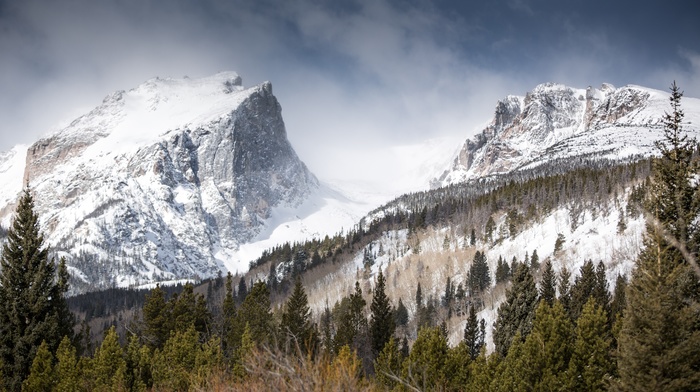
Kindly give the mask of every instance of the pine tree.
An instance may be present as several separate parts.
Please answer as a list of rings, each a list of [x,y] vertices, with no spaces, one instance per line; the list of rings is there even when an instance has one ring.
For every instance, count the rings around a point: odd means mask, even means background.
[[[510,277],[511,273],[509,265],[505,262],[501,256],[499,256],[495,276],[497,285],[499,283],[506,282]]]
[[[436,390],[443,389],[446,382],[445,371],[445,366],[448,355],[448,347],[446,337],[442,332],[439,327],[430,327],[426,328],[421,328],[408,357],[405,362],[403,374],[405,379],[412,381],[419,390]]]
[[[611,341],[610,330],[608,326],[608,317],[603,309],[594,298],[590,298],[583,308],[581,315],[577,321],[576,332],[576,337],[570,362],[567,371],[568,385],[567,389],[573,391],[606,391],[607,381],[614,371],[614,364],[611,354]]]
[[[344,346],[348,346],[356,352],[367,331],[367,320],[364,313],[366,302],[363,297],[359,282],[356,282],[354,291],[348,299],[348,307],[340,316],[340,321],[338,324],[336,335],[334,341],[335,351],[338,352]]]
[[[311,313],[306,293],[300,279],[296,278],[295,285],[292,294],[285,304],[280,327],[283,335],[288,339],[295,342],[303,354],[313,352],[316,346],[316,342],[312,342],[313,338],[311,319]]]
[[[396,339],[390,339],[388,343],[383,348],[376,360],[375,367],[376,381],[391,391],[397,385],[396,378],[400,376],[401,369],[401,365],[404,359],[399,349]]]
[[[60,344],[56,353],[56,358],[57,362],[55,367],[57,380],[57,384],[55,390],[57,392],[71,392],[75,391],[79,381],[79,370],[77,367],[77,363],[76,350],[73,346],[68,338],[64,337]]]
[[[42,342],[38,349],[31,366],[28,378],[23,382],[22,391],[35,392],[51,391],[55,386],[57,381],[56,374],[53,364],[53,356],[49,350],[46,342]]]
[[[470,240],[470,244],[472,247],[476,245],[476,236],[474,228],[471,229]]]
[[[165,291],[157,285],[146,297],[142,311],[143,323],[143,331],[146,342],[153,348],[162,348],[169,336],[172,326],[170,320],[169,310],[166,305]]]
[[[126,363],[123,350],[118,341],[118,336],[114,327],[111,327],[107,332],[105,338],[95,354],[93,361],[92,373],[90,378],[94,385],[92,389],[97,390],[120,390],[125,388],[126,380]]]
[[[662,156],[654,162],[651,187],[646,205],[647,213],[647,229],[644,241],[644,247],[637,259],[627,293],[627,302],[618,343],[619,351],[618,369],[620,376],[618,389],[626,391],[662,390],[667,391],[700,390],[700,314],[697,310],[700,290],[698,276],[694,275],[682,251],[688,250],[697,258],[696,251],[698,232],[693,223],[698,215],[698,204],[694,201],[698,191],[697,178],[698,170],[692,156],[696,144],[694,140],[689,140],[682,130],[683,113],[680,107],[682,94],[674,82],[671,88],[671,101],[672,113],[664,115],[664,141],[657,144]]]
[[[499,306],[497,319],[494,325],[494,331],[493,336],[496,352],[503,357],[507,355],[510,346],[516,334],[522,338],[527,337],[532,329],[532,323],[534,319],[535,311],[538,301],[538,292],[528,266],[524,264],[520,264],[514,274],[512,287],[506,291],[506,300]]]
[[[53,260],[48,258],[48,249],[44,247],[44,239],[40,232],[37,215],[34,211],[34,200],[26,188],[17,206],[16,214],[8,231],[0,262],[0,363],[3,367],[0,373],[4,374],[5,388],[12,390],[19,390],[23,381],[29,373],[31,364],[42,341],[45,341],[50,352],[55,352],[64,336],[72,337],[73,320],[67,308],[64,296],[68,288],[68,276],[64,261],[60,262],[58,274]]]
[[[540,296],[541,300],[552,306],[556,298],[556,277],[553,270],[552,265],[550,260],[546,260],[545,264],[541,282],[540,283]]]
[[[385,292],[385,280],[382,272],[380,268],[373,293],[373,298],[370,307],[371,317],[369,326],[370,330],[373,356],[376,358],[388,342],[392,339],[395,329],[394,316],[391,304]]]

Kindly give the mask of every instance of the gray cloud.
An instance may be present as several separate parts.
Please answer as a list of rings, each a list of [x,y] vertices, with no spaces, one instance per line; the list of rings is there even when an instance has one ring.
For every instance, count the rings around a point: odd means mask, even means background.
[[[683,38],[670,53],[663,44],[667,26],[658,27],[660,38],[652,40],[640,32],[647,45],[638,45],[634,23],[608,23],[625,9],[607,9],[605,15],[597,5],[565,11],[555,2],[511,1],[501,6],[440,2],[369,0],[330,2],[307,0],[291,2],[253,1],[152,1],[118,0],[103,2],[84,0],[0,2],[0,116],[1,151],[21,142],[27,143],[98,104],[104,96],[117,89],[129,89],[154,76],[202,76],[223,70],[237,70],[247,86],[270,79],[281,103],[290,139],[303,160],[321,177],[357,178],[389,175],[373,168],[384,164],[388,173],[396,171],[390,156],[382,155],[380,146],[408,144],[438,136],[467,137],[491,117],[496,100],[508,94],[522,94],[541,82],[554,81],[583,87],[604,82],[645,84],[664,89],[675,77],[690,96],[700,95],[697,43]],[[654,49],[669,55],[666,62],[643,62]],[[678,27],[698,31],[683,19]]]

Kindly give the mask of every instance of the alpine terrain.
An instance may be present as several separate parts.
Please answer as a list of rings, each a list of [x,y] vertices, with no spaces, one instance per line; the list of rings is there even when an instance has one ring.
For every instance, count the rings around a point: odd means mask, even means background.
[[[107,96],[101,104],[66,127],[28,146],[18,146],[0,157],[0,175],[5,185],[0,196],[2,219],[6,227],[24,183],[36,194],[36,210],[51,251],[66,257],[77,290],[134,285],[176,279],[213,277],[221,271],[247,269],[247,263],[236,252],[247,252],[256,258],[259,250],[240,247],[253,242],[274,239],[276,226],[284,224],[295,233],[290,238],[318,235],[340,230],[343,224],[349,226],[360,216],[353,203],[319,182],[298,157],[288,141],[279,103],[269,82],[245,89],[236,73],[221,73],[201,79],[152,79],[129,91],[119,91]],[[318,216],[332,215],[337,226],[327,227],[327,220]],[[370,209],[361,205],[360,212]]]

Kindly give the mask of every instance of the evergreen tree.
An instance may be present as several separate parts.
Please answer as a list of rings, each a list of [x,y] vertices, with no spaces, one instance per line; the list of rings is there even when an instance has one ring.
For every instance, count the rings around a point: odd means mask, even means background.
[[[405,362],[403,374],[405,379],[409,380],[420,390],[436,390],[443,389],[446,383],[445,366],[448,356],[448,347],[446,337],[442,332],[439,327],[429,327],[427,328],[421,328],[408,357]]]
[[[0,260],[0,361],[6,389],[19,390],[23,381],[29,373],[31,364],[42,341],[46,342],[49,352],[55,352],[64,336],[72,337],[73,320],[68,310],[64,297],[68,287],[68,276],[64,261],[60,262],[58,274],[53,260],[48,258],[48,249],[44,247],[44,239],[40,232],[37,215],[34,211],[34,202],[30,191],[26,188],[18,203],[16,214],[8,231]]]
[[[264,282],[260,281],[254,284],[241,305],[239,309],[238,316],[239,321],[249,325],[252,338],[254,342],[258,344],[269,343],[273,332],[273,320],[272,316],[269,290]]]
[[[79,370],[77,367],[76,349],[72,345],[70,341],[66,336],[59,345],[56,354],[56,371],[57,383],[55,391],[60,392],[74,392],[79,382]]]
[[[533,273],[535,273],[539,270],[540,266],[539,257],[537,253],[537,250],[535,249],[530,259],[530,268],[532,269]]]
[[[510,268],[507,262],[505,262],[501,256],[499,256],[495,276],[497,285],[499,283],[506,282],[510,277],[511,273]]]
[[[311,313],[306,293],[300,279],[298,277],[295,282],[295,286],[291,296],[286,302],[284,310],[282,314],[281,327],[282,334],[296,343],[303,353],[313,352],[317,342],[313,342],[313,334],[311,320]]]
[[[477,295],[483,292],[490,287],[491,282],[490,275],[485,253],[478,251],[475,254],[473,262],[469,272],[469,279],[468,284],[471,295]]]
[[[590,298],[583,308],[581,315],[577,321],[576,332],[576,338],[571,359],[567,371],[568,385],[567,389],[573,391],[605,391],[607,385],[606,381],[612,374],[614,370],[614,364],[611,354],[611,338],[608,326],[608,317],[603,309],[594,298]]]
[[[467,349],[470,359],[473,360],[478,356],[484,344],[485,337],[484,332],[485,334],[483,323],[480,325],[478,320],[476,314],[473,304],[470,304],[467,320],[464,332],[464,343]]]
[[[52,391],[57,382],[56,373],[53,364],[53,356],[49,350],[47,343],[42,341],[33,360],[28,378],[23,382],[22,391],[37,392]]]
[[[601,307],[608,317],[610,317],[611,309],[611,296],[609,291],[608,284],[606,276],[606,270],[605,266],[602,261],[597,264],[596,270],[596,274],[595,283],[592,295],[595,299],[597,303]]]
[[[373,355],[376,358],[387,343],[392,339],[395,329],[394,316],[390,302],[385,291],[385,280],[382,272],[380,268],[373,293],[373,298],[370,307],[371,316],[370,323],[370,331]]]
[[[471,229],[470,240],[470,244],[472,247],[476,245],[476,234],[474,228]]]
[[[147,343],[153,348],[161,348],[169,336],[172,326],[170,322],[170,317],[165,296],[165,291],[157,285],[146,297],[142,311],[143,323],[144,323],[143,330],[144,337]]]
[[[549,305],[552,306],[556,298],[556,277],[553,270],[552,265],[550,260],[547,260],[545,263],[542,279],[540,286],[540,295],[541,299]]]
[[[403,303],[400,297],[398,304],[394,313],[395,321],[395,325],[398,327],[405,326],[408,322],[409,317],[407,309]]]
[[[611,312],[612,318],[614,322],[618,320],[622,317],[624,309],[626,305],[626,299],[627,279],[622,275],[618,275],[615,286],[614,292],[613,299],[611,303]]]
[[[344,346],[348,346],[356,352],[360,346],[367,329],[367,320],[364,313],[366,302],[363,297],[359,282],[356,282],[354,291],[350,296],[348,300],[348,307],[340,316],[340,321],[338,324],[334,344],[337,353]]]
[[[524,264],[520,264],[515,272],[513,279],[513,285],[506,292],[506,300],[499,306],[497,319],[494,324],[494,329],[493,336],[496,352],[503,357],[507,355],[511,344],[517,333],[522,338],[527,337],[531,331],[538,299],[538,291],[528,266]]]
[[[225,286],[225,293],[222,308],[222,330],[221,334],[223,345],[224,354],[231,358],[240,341],[240,333],[238,333],[237,313],[236,308],[232,280],[233,278],[230,272],[227,275]]]
[[[593,296],[597,280],[594,266],[592,260],[586,260],[580,270],[580,275],[575,278],[574,284],[571,290],[571,315],[574,320],[578,318],[583,307],[590,297]]]
[[[383,348],[376,360],[375,367],[376,381],[389,390],[393,390],[397,383],[395,378],[399,377],[401,372],[401,365],[404,359],[401,353],[396,340],[392,338]]]
[[[111,327],[107,332],[105,338],[102,343],[95,353],[92,366],[92,371],[89,378],[90,382],[94,383],[91,389],[103,391],[112,390],[123,390],[125,387],[127,375],[126,363],[123,350],[118,341],[118,336],[114,327]]]
[[[555,256],[559,253],[560,253],[566,240],[565,236],[561,233],[559,233],[556,240],[555,241],[553,253]]]
[[[692,156],[696,144],[694,140],[689,140],[682,130],[683,113],[680,107],[682,93],[673,82],[671,98],[672,113],[665,116],[664,142],[657,144],[662,157],[654,162],[651,187],[647,204],[647,229],[644,241],[644,247],[637,259],[627,293],[627,306],[624,313],[619,340],[618,370],[620,375],[618,389],[628,391],[684,391],[700,389],[700,325],[698,276],[694,275],[682,251],[687,250],[693,253],[696,260],[697,229],[693,223],[698,217],[698,206],[695,200],[698,190],[697,176],[698,170]]]
[[[563,267],[559,275],[559,286],[558,284],[559,297],[558,298],[564,309],[571,319],[572,318],[571,311],[571,302],[570,281],[571,275],[567,268]]]

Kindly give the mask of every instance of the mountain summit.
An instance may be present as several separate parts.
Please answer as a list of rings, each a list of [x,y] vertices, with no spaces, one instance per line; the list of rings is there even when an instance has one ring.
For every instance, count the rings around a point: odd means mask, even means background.
[[[245,89],[236,73],[221,73],[210,77],[195,79],[152,79],[129,91],[119,91],[106,97],[101,105],[72,122],[69,126],[33,144],[27,150],[24,180],[36,193],[36,208],[52,249],[68,256],[71,273],[93,287],[120,286],[172,279],[213,276],[224,268],[225,253],[254,238],[262,229],[274,206],[294,207],[300,204],[319,187],[319,183],[299,159],[288,141],[280,107],[269,82]]]
[[[632,159],[636,156],[650,156],[654,150],[654,142],[661,138],[663,126],[662,120],[664,111],[668,109],[668,93],[637,86],[616,87],[605,83],[599,88],[576,89],[559,84],[547,83],[538,86],[524,96],[509,96],[497,103],[493,119],[483,131],[465,142],[449,168],[431,182],[432,188],[479,178],[533,168],[547,162],[576,159]],[[700,100],[685,97],[686,119],[693,123],[700,123]]]

